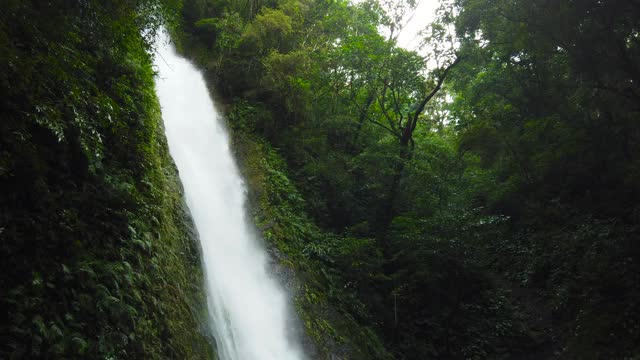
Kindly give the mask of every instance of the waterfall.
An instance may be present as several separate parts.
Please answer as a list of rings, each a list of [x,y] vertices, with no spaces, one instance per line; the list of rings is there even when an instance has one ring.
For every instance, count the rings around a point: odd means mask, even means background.
[[[230,148],[229,138],[221,116],[216,109],[200,71],[185,59],[178,56],[164,36],[159,36],[154,64],[157,69],[156,92],[161,104],[163,119],[171,156],[176,164],[183,184],[187,203],[193,218],[201,244],[205,274],[210,327],[216,340],[219,357],[224,360],[275,360],[302,359],[302,354],[293,342],[287,318],[290,311],[286,294],[277,281],[269,274],[267,254],[249,223],[245,209],[246,190]]]

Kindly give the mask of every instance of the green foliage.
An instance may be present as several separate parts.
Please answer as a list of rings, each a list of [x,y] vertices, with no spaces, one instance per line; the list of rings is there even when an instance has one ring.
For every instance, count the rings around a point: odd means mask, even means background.
[[[309,335],[324,358],[338,351],[353,359],[384,359],[389,357],[377,335],[362,322],[362,317],[368,317],[364,304],[354,296],[344,291],[344,287],[352,287],[359,278],[370,278],[376,266],[370,264],[377,259],[371,258],[370,239],[344,238],[323,232],[304,214],[304,200],[286,174],[286,166],[282,158],[267,143],[242,130],[238,123],[251,122],[251,117],[256,115],[255,109],[238,101],[229,112],[230,123],[235,130],[233,139],[236,155],[240,158],[243,172],[250,189],[250,200],[255,222],[261,230],[267,244],[278,253],[282,266],[292,268],[304,284],[296,295],[295,303],[300,317]],[[342,269],[353,268],[354,273],[346,273]],[[361,318],[353,318],[355,313]]]
[[[287,39],[292,31],[292,23],[291,18],[282,11],[277,9],[263,8],[256,17],[246,28],[242,35],[243,40],[252,51],[268,51],[272,49],[279,49]]]
[[[204,306],[199,253],[182,200],[176,174],[163,139],[159,107],[153,91],[153,74],[148,53],[152,31],[171,10],[153,1],[122,1],[43,4],[26,1],[4,3],[0,28],[3,73],[0,77],[4,102],[3,119],[0,129],[0,188],[0,235],[2,239],[2,309],[3,346],[0,350],[1,358],[213,358],[212,348],[200,321]],[[140,37],[141,29],[148,29],[147,38]]]
[[[617,358],[637,356],[637,333],[614,329],[620,318],[628,316],[628,323],[638,323],[635,307],[639,283],[635,277],[638,248],[618,239],[636,238],[638,193],[637,158],[631,155],[638,152],[637,66],[638,44],[634,39],[640,26],[637,5],[588,1],[543,3],[470,0],[456,2],[460,12],[455,21],[464,53],[471,59],[458,69],[453,86],[457,96],[453,109],[459,120],[459,145],[462,152],[474,152],[472,161],[499,185],[477,181],[477,200],[491,212],[512,216],[512,235],[491,244],[492,251],[502,255],[495,258],[500,270],[515,281],[544,293],[557,327],[562,328],[563,356],[570,358]],[[616,338],[603,345],[598,342],[612,336]],[[622,297],[630,305],[616,306]]]
[[[220,23],[218,19],[214,18],[208,18],[204,19],[201,19],[194,23],[198,36],[200,36],[204,42],[209,42],[213,43],[217,36],[219,31]]]
[[[457,100],[463,130],[462,145],[481,154],[485,165],[494,167],[503,182],[512,184],[533,203],[535,198],[542,202],[557,199],[565,203],[614,216],[625,216],[634,211],[637,196],[636,159],[630,155],[637,152],[637,132],[634,121],[637,115],[634,97],[635,67],[626,65],[637,56],[637,46],[630,39],[638,28],[638,22],[628,17],[638,12],[637,6],[605,6],[589,0],[574,4],[562,0],[539,8],[527,3],[506,5],[499,1],[465,1],[460,3],[464,10],[456,21],[463,40],[464,51],[475,59],[460,71],[455,90],[465,94]],[[523,209],[511,208],[500,209],[514,213]],[[481,33],[484,45],[473,37]],[[576,44],[567,46],[574,39],[581,39]]]
[[[282,1],[263,2],[203,1],[185,7],[183,32],[179,36],[186,52],[207,70],[207,79],[223,99],[240,158],[244,159],[256,221],[283,264],[296,270],[304,284],[297,304],[309,334],[325,353],[340,353],[338,344],[351,344],[355,358],[548,358],[555,352],[566,358],[620,358],[637,356],[637,275],[638,250],[633,242],[638,224],[638,124],[638,6],[634,2],[463,0],[444,2],[435,21],[423,33],[431,53],[424,57],[396,46],[394,39],[401,17],[414,2]],[[199,37],[197,27],[210,29],[214,36]],[[425,70],[428,59],[440,68]]]
[[[568,333],[560,335],[567,344],[565,355],[586,358],[617,357],[622,353],[632,354],[637,352],[638,330],[638,284],[636,275],[639,269],[633,254],[633,246],[630,242],[636,235],[637,229],[614,219],[600,220],[566,212],[567,209],[557,205],[551,210],[562,220],[552,225],[541,223],[528,226],[509,239],[500,239],[491,245],[491,251],[498,254],[496,266],[514,281],[526,286],[538,288],[548,297],[550,309],[555,316],[566,321],[565,329]],[[593,339],[602,339],[608,344],[605,348]]]

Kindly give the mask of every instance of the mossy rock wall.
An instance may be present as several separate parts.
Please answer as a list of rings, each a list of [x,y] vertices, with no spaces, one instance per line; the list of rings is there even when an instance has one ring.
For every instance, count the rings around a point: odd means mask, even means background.
[[[249,207],[256,225],[262,234],[271,256],[277,264],[274,270],[293,298],[294,307],[299,321],[300,340],[308,356],[313,359],[392,359],[383,345],[379,336],[363,321],[354,317],[364,305],[344,292],[341,280],[332,267],[316,255],[314,247],[335,236],[324,232],[305,214],[303,197],[289,178],[286,163],[276,150],[263,139],[247,130],[245,126],[261,113],[260,109],[246,102],[238,100],[228,105],[226,109],[235,153],[249,189]]]
[[[153,72],[148,51],[151,42],[140,37],[140,27],[155,28],[158,14],[147,11],[158,5],[155,1],[75,1],[51,2],[12,0],[3,3],[0,21],[0,85],[3,104],[0,132],[0,251],[2,257],[1,288],[0,359],[38,358],[147,359],[214,359],[213,342],[203,321],[207,319],[199,249],[183,199],[176,168],[169,157],[153,83]]]
[[[210,50],[184,27],[173,32],[172,38],[179,52],[200,67],[221,112],[226,118],[234,152],[247,185],[249,197],[247,207],[274,263],[273,271],[291,294],[297,318],[298,338],[310,359],[340,359],[347,360],[392,359],[391,355],[385,348],[379,335],[369,325],[370,319],[364,320],[361,315],[368,316],[364,305],[349,291],[343,291],[345,285],[341,276],[316,250],[326,247],[326,241],[336,241],[338,236],[322,231],[305,212],[305,200],[289,177],[289,170],[281,154],[256,129],[256,123],[276,116],[262,104],[238,98],[226,98],[217,92],[216,86],[224,86],[211,70],[208,55]]]

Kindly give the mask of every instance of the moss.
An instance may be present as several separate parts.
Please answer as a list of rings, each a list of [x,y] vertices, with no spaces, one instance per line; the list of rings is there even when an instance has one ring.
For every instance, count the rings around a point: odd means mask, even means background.
[[[332,235],[323,233],[304,212],[304,200],[288,177],[286,164],[276,150],[259,137],[246,131],[246,122],[251,121],[252,109],[246,109],[247,103],[239,102],[230,106],[227,112],[229,119],[234,149],[249,189],[249,205],[255,222],[260,229],[269,247],[278,254],[280,265],[293,269],[296,277],[301,284],[298,289],[292,289],[294,293],[294,304],[308,336],[313,342],[319,353],[318,358],[330,358],[333,354],[345,359],[385,359],[390,358],[377,334],[369,328],[355,319],[351,314],[359,304],[355,304],[347,297],[340,296],[340,280],[333,275],[331,267],[310,255],[310,246]]]
[[[3,344],[0,348],[0,358],[80,358],[205,359],[214,357],[211,341],[200,319],[206,319],[199,252],[182,199],[176,171],[168,154],[161,125],[160,110],[154,94],[152,68],[146,51],[148,44],[139,36],[140,17],[129,2],[120,1],[47,4],[25,1],[9,1],[3,10],[0,25],[1,66],[8,70],[0,74],[4,102],[3,119],[0,125],[0,224],[2,267],[0,286],[4,291],[0,305],[9,311],[2,315]]]
[[[328,359],[337,356],[344,359],[388,359],[392,357],[385,349],[378,334],[367,326],[368,321],[354,318],[353,313],[366,313],[355,295],[344,290],[344,281],[322,254],[326,241],[332,241],[335,235],[322,231],[305,212],[305,200],[290,179],[286,163],[277,150],[259,134],[257,123],[273,123],[277,117],[261,104],[236,98],[224,98],[217,103],[223,107],[223,112],[227,118],[234,150],[249,191],[249,208],[255,223],[261,232],[270,251],[282,267],[292,270],[295,278],[291,290],[294,295],[294,304],[307,336],[317,351],[311,351],[314,358]],[[208,84],[214,94],[229,95],[229,86],[215,71],[217,65],[211,62],[218,58],[212,56],[211,43],[204,45],[193,38],[194,31],[186,23],[183,28],[174,31],[173,36],[178,49],[184,56],[191,59],[203,69]]]

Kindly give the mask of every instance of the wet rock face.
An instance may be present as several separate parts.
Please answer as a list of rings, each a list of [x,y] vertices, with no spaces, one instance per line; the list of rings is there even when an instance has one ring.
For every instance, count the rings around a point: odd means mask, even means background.
[[[269,265],[271,273],[277,278],[288,294],[291,305],[293,305],[299,297],[303,295],[303,288],[302,283],[298,278],[295,272],[289,267],[282,265],[283,260],[285,260],[284,256],[275,248],[270,248],[268,251],[270,260]],[[303,321],[298,312],[294,312],[289,318],[288,325],[292,342],[298,342],[302,348],[304,355],[309,359],[323,359],[314,342],[307,333]],[[296,306],[289,306],[293,309]]]
[[[348,355],[353,352],[346,344],[340,345],[328,334],[324,337],[323,350],[320,349],[306,328],[300,312],[306,311],[299,306],[293,306],[297,311],[291,315],[289,327],[291,330],[291,335],[302,347],[304,354],[308,359],[329,360],[339,360],[353,358],[357,358]],[[277,248],[272,247],[268,249],[270,260],[269,264],[271,272],[277,278],[288,293],[292,302],[296,304],[304,300],[304,283],[292,268],[281,264],[288,262],[287,259]],[[320,314],[305,314],[308,316],[319,316],[330,321],[338,314],[327,306],[317,305],[316,311]]]

